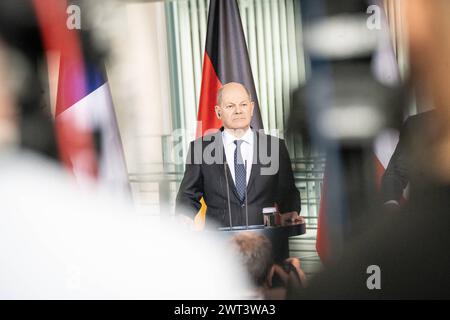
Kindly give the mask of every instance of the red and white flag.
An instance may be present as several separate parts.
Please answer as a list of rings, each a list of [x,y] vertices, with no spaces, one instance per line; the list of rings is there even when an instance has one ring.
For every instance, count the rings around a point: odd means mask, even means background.
[[[59,57],[58,62],[52,65],[54,61],[48,58],[50,71],[56,69],[57,75],[57,91],[55,113],[55,124],[58,147],[61,160],[80,184],[85,181],[95,180],[101,186],[117,195],[127,197],[129,192],[129,186],[123,151],[108,84],[102,67],[93,63],[84,53],[79,30],[69,28],[67,24],[68,16],[67,12],[68,2],[64,0],[32,0],[38,21],[46,53],[55,53]]]

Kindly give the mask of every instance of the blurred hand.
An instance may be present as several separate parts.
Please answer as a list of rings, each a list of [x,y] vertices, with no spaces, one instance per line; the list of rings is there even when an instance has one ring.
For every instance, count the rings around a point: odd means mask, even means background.
[[[296,286],[301,286],[305,287],[306,283],[306,277],[301,267],[301,261],[297,258],[289,258],[284,261],[284,264],[290,265],[292,267],[287,270],[283,267],[279,265],[275,264],[272,267],[269,272],[267,279],[268,286],[271,288],[273,285],[273,280],[274,276],[278,276],[282,282],[285,287],[289,284]]]
[[[274,264],[269,271],[269,273],[267,277],[267,283],[270,289],[273,285],[273,279],[276,274],[281,280],[284,286],[287,284],[289,276],[287,272],[279,265],[278,264]]]
[[[294,267],[299,279],[300,279],[301,283],[301,284],[304,288],[306,285],[306,277],[302,269],[301,268],[301,263],[300,259],[296,258],[289,258],[285,260],[285,262],[290,264]]]

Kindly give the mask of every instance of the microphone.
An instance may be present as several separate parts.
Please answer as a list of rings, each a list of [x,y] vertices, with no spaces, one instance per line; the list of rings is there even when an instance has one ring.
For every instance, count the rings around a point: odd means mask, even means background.
[[[248,208],[247,191],[247,161],[246,159],[244,163],[246,176],[245,180],[246,184],[245,191],[245,206],[246,224],[246,229],[250,228],[249,227],[248,220]]]
[[[227,163],[225,160],[224,165],[224,171],[226,183],[227,196],[228,210],[229,216],[230,230],[232,230],[232,217],[231,213],[230,196],[230,191],[228,178],[227,171]]]

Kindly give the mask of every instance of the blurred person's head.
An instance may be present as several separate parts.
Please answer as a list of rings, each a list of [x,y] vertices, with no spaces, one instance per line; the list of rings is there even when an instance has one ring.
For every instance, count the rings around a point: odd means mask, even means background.
[[[247,88],[240,83],[230,82],[221,87],[218,92],[218,99],[217,104],[215,107],[215,111],[217,116],[222,122],[225,129],[237,130],[238,129],[245,129],[249,128],[253,113],[254,107],[254,103]]]
[[[272,247],[271,242],[263,235],[250,232],[241,232],[232,237],[231,242],[238,255],[240,262],[248,272],[248,275],[254,286],[258,288],[263,287],[266,283],[267,276],[273,264]]]
[[[8,108],[8,118],[7,125],[2,126],[0,136],[8,140],[6,144],[19,146],[43,154],[52,158],[57,158],[56,142],[54,137],[53,122],[49,106],[48,83],[43,45],[38,24],[31,0],[5,0],[0,2],[0,38],[1,64],[0,86],[3,91],[3,100],[9,100],[8,107],[3,107],[4,112]],[[4,98],[7,91],[9,98]]]
[[[450,65],[449,61],[450,51],[450,9],[450,2],[446,0],[416,0],[403,2],[407,24],[407,30],[409,45],[412,79],[419,93],[425,95],[425,99],[429,99],[435,107],[437,116],[434,125],[438,132],[432,145],[426,147],[430,152],[422,153],[422,163],[432,172],[434,177],[446,182],[450,182],[450,91],[448,87],[450,78]]]

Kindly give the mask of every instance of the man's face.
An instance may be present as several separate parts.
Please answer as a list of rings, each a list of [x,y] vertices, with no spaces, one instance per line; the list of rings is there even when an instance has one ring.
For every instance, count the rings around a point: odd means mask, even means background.
[[[219,105],[215,108],[217,116],[220,118],[225,129],[245,129],[249,127],[253,114],[254,104],[251,100],[245,89],[242,85],[235,83],[231,83],[224,86],[222,93],[222,98]]]

